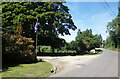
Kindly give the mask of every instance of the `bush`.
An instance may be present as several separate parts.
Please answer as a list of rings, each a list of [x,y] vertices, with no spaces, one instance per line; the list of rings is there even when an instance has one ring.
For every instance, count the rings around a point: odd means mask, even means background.
[[[98,53],[102,52],[102,50],[100,49],[95,49],[95,52]]]
[[[3,64],[19,63],[24,63],[33,61],[35,58],[35,53],[33,53],[34,48],[33,44],[34,40],[33,42],[32,38],[27,38],[20,35],[13,35],[6,33],[7,34],[3,34],[2,39],[2,52],[3,58],[2,56]]]

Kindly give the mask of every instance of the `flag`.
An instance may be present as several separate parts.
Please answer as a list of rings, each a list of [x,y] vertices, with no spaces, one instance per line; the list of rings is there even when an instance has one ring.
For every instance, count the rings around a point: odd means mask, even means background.
[[[35,34],[37,32],[38,28],[38,22],[36,22],[35,29]]]

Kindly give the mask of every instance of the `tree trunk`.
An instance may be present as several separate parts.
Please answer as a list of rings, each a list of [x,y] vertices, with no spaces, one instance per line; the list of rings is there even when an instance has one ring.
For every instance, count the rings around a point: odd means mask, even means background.
[[[54,53],[54,48],[52,48],[52,53]]]
[[[41,52],[40,47],[39,45],[39,52]]]
[[[117,43],[115,43],[115,48],[117,48]]]
[[[57,48],[57,52],[58,54],[58,50]]]
[[[42,48],[42,53],[44,53],[44,48]]]

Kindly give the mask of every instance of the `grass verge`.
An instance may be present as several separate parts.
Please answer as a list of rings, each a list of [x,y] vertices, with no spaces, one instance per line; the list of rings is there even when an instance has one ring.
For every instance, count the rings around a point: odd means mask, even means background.
[[[103,51],[99,49],[95,49],[96,53],[92,53],[81,55],[76,55],[79,56],[89,56],[101,54],[103,53]]]
[[[103,49],[107,49],[120,52],[120,48],[105,48]]]
[[[9,67],[7,71],[2,72],[2,77],[46,77],[50,75],[51,74],[50,71],[51,67],[52,69],[52,65],[50,63],[46,62],[37,62],[39,63],[25,64],[21,64],[17,66],[13,67]]]

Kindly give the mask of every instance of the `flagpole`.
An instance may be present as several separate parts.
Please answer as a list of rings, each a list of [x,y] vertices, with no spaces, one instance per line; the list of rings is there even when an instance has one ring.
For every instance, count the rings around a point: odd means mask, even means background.
[[[36,31],[36,59],[37,57],[37,43],[38,33]]]
[[[36,32],[36,60],[37,58],[37,46],[38,34],[38,29]],[[37,17],[37,21],[38,23],[38,19]]]

